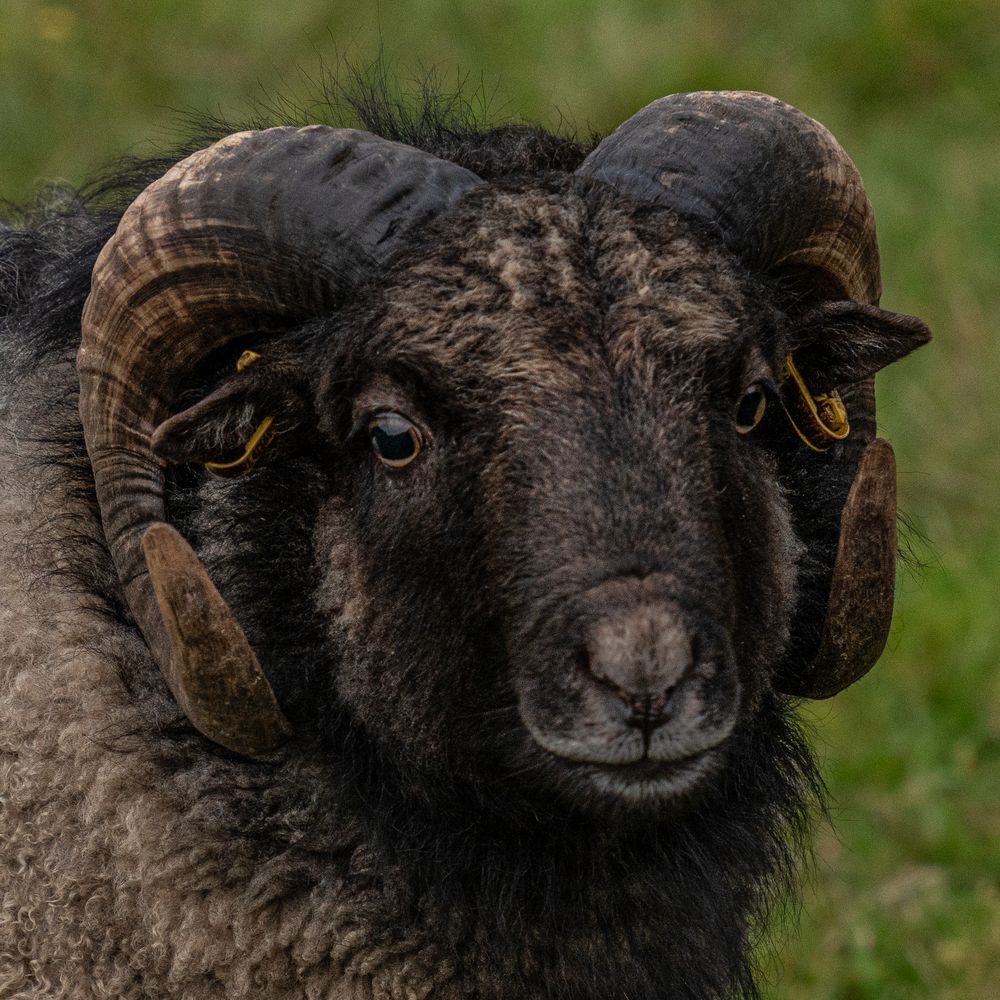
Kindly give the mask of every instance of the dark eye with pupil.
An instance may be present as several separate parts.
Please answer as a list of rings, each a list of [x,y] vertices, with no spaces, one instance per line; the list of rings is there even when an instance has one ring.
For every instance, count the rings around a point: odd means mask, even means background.
[[[369,423],[372,447],[382,463],[390,468],[403,468],[416,458],[423,446],[419,431],[410,421],[398,413],[387,412],[375,416]]]
[[[748,434],[757,427],[764,415],[766,408],[766,398],[760,385],[754,384],[747,390],[737,406],[735,418],[736,429],[739,434]]]

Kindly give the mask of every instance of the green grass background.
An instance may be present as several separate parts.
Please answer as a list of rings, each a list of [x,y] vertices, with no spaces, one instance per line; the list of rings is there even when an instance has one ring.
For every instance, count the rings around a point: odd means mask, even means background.
[[[819,832],[816,867],[799,913],[780,923],[776,949],[761,948],[770,998],[818,1000],[1000,999],[1000,642],[998,636],[1000,509],[1000,358],[994,330],[1000,306],[1000,16],[995,0],[828,0],[822,3],[660,0],[383,0],[380,6],[313,0],[77,0],[0,0],[0,198],[23,199],[43,180],[78,182],[113,155],[168,147],[179,133],[178,112],[197,110],[240,116],[254,101],[276,91],[305,102],[323,63],[370,61],[381,46],[403,80],[436,65],[451,85],[464,76],[495,114],[607,131],[646,102],[665,93],[700,88],[745,88],[772,92],[826,122],[856,159],[875,207],[883,252],[885,306],[925,317],[937,335],[932,345],[879,379],[882,427],[898,448],[901,505],[928,539],[923,572],[901,575],[896,621],[887,653],[876,670],[848,693],[806,710],[833,794],[836,829]]]

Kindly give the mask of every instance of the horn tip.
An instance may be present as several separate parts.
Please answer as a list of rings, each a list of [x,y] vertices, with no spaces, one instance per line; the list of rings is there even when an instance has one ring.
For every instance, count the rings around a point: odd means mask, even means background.
[[[795,678],[783,678],[779,689],[785,694],[817,700],[829,699],[864,676],[874,665],[885,648],[891,624],[894,602],[896,553],[896,469],[893,449],[887,440],[876,438],[865,448],[842,513],[841,532],[820,645],[812,662]]]
[[[282,712],[259,663],[237,622],[189,544],[171,525],[157,521],[144,532],[142,542],[151,581],[170,644],[164,656],[170,660],[163,672],[181,708],[203,735],[237,753],[254,756],[279,748],[291,735],[291,727]]]

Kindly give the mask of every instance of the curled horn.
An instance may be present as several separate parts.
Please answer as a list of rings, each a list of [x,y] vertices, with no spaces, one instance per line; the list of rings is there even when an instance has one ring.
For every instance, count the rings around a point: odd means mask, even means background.
[[[178,703],[202,734],[238,753],[255,754],[275,748],[291,730],[252,649],[197,557],[180,535],[165,523],[163,471],[149,440],[194,368],[208,355],[248,330],[273,329],[337,306],[350,287],[374,265],[384,264],[409,235],[481,182],[472,172],[410,147],[355,130],[312,126],[236,133],[182,161],[144,191],[125,212],[115,234],[98,257],[84,311],[78,363],[81,417],[106,538],[132,613]]]
[[[595,148],[578,169],[580,175],[603,182],[636,199],[662,205],[713,227],[725,244],[751,268],[764,273],[795,273],[808,276],[817,298],[850,300],[876,305],[882,292],[873,213],[858,171],[829,130],[800,111],[767,95],[748,92],[698,92],[664,97],[643,108]],[[820,698],[837,693],[867,672],[883,650],[892,614],[896,546],[894,461],[891,446],[875,439],[875,383],[870,379],[840,390],[851,417],[852,433],[828,460],[847,463],[856,477],[841,517],[840,537],[820,645],[811,661],[779,676],[777,684],[785,693]]]

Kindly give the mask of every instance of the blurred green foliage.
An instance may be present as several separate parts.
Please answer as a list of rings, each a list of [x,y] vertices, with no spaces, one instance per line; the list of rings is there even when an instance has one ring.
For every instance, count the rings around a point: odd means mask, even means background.
[[[922,315],[937,333],[932,345],[881,378],[879,387],[882,427],[898,447],[901,505],[929,542],[915,544],[924,569],[902,574],[896,622],[888,653],[870,677],[834,701],[804,709],[829,780],[837,831],[822,829],[802,912],[760,949],[771,997],[817,1000],[994,1000],[1000,996],[1000,519],[1000,356],[992,330],[1000,305],[1000,17],[994,0],[831,0],[793,4],[745,0],[492,0],[384,0],[379,7],[304,0],[209,3],[202,0],[2,0],[0,18],[0,198],[23,199],[43,180],[79,181],[116,154],[168,148],[181,132],[178,113],[195,110],[239,117],[275,92],[307,108],[323,66],[371,60],[381,47],[403,82],[431,66],[443,70],[446,87],[464,80],[490,113],[603,132],[662,93],[703,88],[763,89],[797,105],[826,123],[851,152],[863,173],[879,221],[887,307]]]

